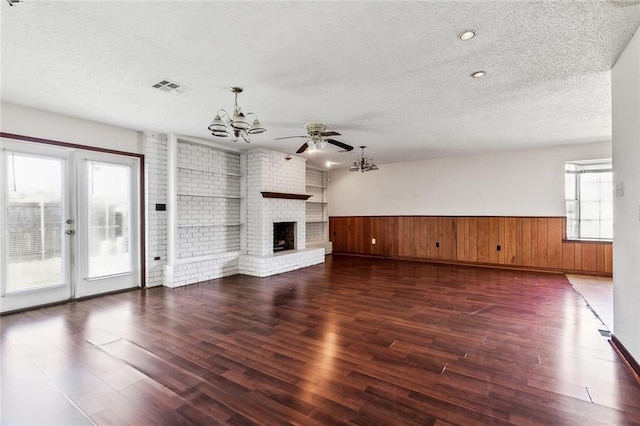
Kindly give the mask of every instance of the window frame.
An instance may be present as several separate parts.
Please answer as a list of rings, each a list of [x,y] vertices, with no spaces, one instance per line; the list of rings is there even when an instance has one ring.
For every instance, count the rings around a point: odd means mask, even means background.
[[[612,158],[604,158],[600,159],[575,161],[566,161],[564,173],[565,179],[564,191],[565,193],[565,240],[570,241],[603,242],[611,242],[614,238],[592,237],[585,237],[582,231],[583,214],[582,209],[582,203],[585,201],[581,199],[582,179],[586,174],[590,174],[609,173],[613,176]],[[573,199],[567,197],[567,192],[568,186],[567,176],[571,174],[575,176],[575,180],[573,184]],[[574,203],[574,215],[570,216],[568,207],[569,203]],[[599,232],[602,228],[602,217],[600,213],[597,220]],[[570,230],[570,226],[576,226],[577,235],[571,235]],[[613,196],[613,178],[611,184],[611,192]],[[603,201],[601,197],[598,201],[598,205],[601,205]]]

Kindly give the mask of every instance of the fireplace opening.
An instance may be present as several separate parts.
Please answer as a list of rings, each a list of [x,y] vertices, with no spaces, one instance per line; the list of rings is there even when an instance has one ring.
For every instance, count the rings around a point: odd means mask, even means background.
[[[273,234],[274,236],[273,249],[274,253],[277,252],[287,250],[291,250],[295,249],[295,222],[279,222],[274,224],[274,230]]]

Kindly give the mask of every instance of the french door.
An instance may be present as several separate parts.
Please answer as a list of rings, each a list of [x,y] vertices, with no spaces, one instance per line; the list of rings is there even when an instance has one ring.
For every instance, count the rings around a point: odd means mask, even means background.
[[[139,211],[139,162],[137,158],[97,152],[63,148],[1,139],[2,150],[0,200],[1,218],[0,275],[2,279],[0,311],[5,312],[140,286]]]

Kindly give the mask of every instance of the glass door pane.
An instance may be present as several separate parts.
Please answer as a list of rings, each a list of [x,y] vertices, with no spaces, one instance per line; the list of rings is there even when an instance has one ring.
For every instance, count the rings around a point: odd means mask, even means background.
[[[5,252],[6,256],[6,293],[11,293],[65,284],[65,250],[63,234],[65,213],[64,208],[64,160],[57,158],[45,158],[10,152],[6,156]]]
[[[131,198],[131,167],[122,165],[102,163],[94,161],[87,161],[88,192],[87,197],[89,221],[88,244],[89,249],[88,268],[88,278],[93,278],[126,273],[130,273],[132,269],[132,260],[130,248]]]
[[[73,228],[67,221],[73,223],[70,175],[72,160],[67,150],[0,138],[0,248],[0,312],[7,312],[71,299],[72,289],[71,253],[73,242]]]
[[[83,297],[141,286],[140,274],[139,221],[139,159],[104,153],[82,153],[78,161],[78,233],[77,237],[78,249],[78,277],[75,292],[75,297]]]

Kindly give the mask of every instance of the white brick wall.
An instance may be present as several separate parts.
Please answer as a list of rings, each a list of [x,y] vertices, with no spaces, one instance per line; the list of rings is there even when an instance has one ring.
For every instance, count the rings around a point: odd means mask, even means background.
[[[247,254],[240,256],[239,267],[240,273],[262,277],[284,272],[324,262],[324,249],[306,250],[306,204],[304,200],[298,200],[271,198],[263,198],[261,191],[300,194],[306,194],[306,162],[303,158],[294,157],[287,160],[285,154],[262,149],[247,152]],[[273,222],[296,222],[296,250],[273,254]]]
[[[205,172],[209,172],[214,171],[220,173],[240,174],[240,167],[239,154],[219,150],[214,147],[181,141],[177,145],[178,163],[178,167],[186,167],[201,170]]]
[[[323,204],[315,203],[306,203],[306,220],[310,222],[320,222],[325,220],[324,211],[325,206]]]
[[[171,267],[167,266],[167,273],[168,278],[167,285],[170,287],[178,287],[196,283],[226,276],[238,274],[239,269],[238,264],[238,254],[234,253],[219,258],[199,260],[176,264]]]
[[[146,257],[145,261],[146,273],[145,281],[147,288],[163,284],[163,273],[167,258],[167,211],[156,211],[156,204],[167,204],[167,140],[165,136],[152,133],[146,131],[143,135],[143,152],[145,156],[145,204],[146,216],[145,241]]]
[[[307,186],[306,189],[306,193],[311,195],[311,196],[308,201],[317,202],[326,202],[326,199],[324,197],[323,188],[318,187],[314,186]]]
[[[296,222],[296,249],[303,250],[306,244],[305,209],[305,201],[298,200],[263,198],[261,192],[265,191],[301,194],[305,194],[305,160],[297,157],[286,160],[284,154],[262,149],[247,152],[247,254],[255,256],[267,256],[273,254],[273,222]]]
[[[304,201],[296,200],[263,198],[260,192],[264,191],[306,194],[306,168],[304,159],[295,157],[287,161],[284,154],[262,149],[250,151],[246,154],[247,163],[245,180],[241,178],[241,158],[239,154],[225,152],[213,147],[179,141],[175,146],[175,171],[168,171],[169,145],[166,136],[145,132],[144,141],[146,196],[146,286],[166,285],[176,287],[239,273],[256,276],[267,276],[324,262],[324,248],[306,249],[306,205]],[[167,175],[176,173],[175,239],[173,264],[168,264],[168,219],[166,211],[155,211],[155,204],[169,204]],[[296,250],[273,255],[273,222],[296,222]],[[241,241],[246,241],[246,253],[242,251]],[[241,223],[246,216],[246,225]]]
[[[241,200],[238,198],[209,198],[194,196],[181,196],[179,205],[177,207],[177,219],[180,226],[190,226],[208,224],[235,224],[239,223]]]
[[[240,191],[241,187],[240,166],[240,155],[221,151],[212,147],[189,143],[181,142],[177,146],[177,190],[178,196],[177,213],[176,258],[181,259],[226,253],[240,250],[240,212],[241,208]]]
[[[324,234],[323,223],[306,223],[306,232],[307,242],[318,242],[324,240]]]
[[[239,251],[240,247],[239,241],[240,237],[240,225],[235,226],[198,226],[183,228],[179,228],[177,232],[177,248],[176,252],[179,260],[186,260],[193,257],[201,257]]]
[[[325,177],[325,172],[321,170],[306,168],[306,185],[310,185],[320,187],[326,186]]]
[[[271,256],[260,256],[240,255],[239,264],[240,273],[251,276],[264,277],[286,272],[310,266],[324,262],[325,249],[321,248],[316,248],[282,253]]]
[[[174,264],[168,267],[166,285],[173,287],[238,273],[238,253],[241,248],[241,215],[242,203],[241,196],[242,184],[240,162],[240,154],[226,152],[213,147],[178,139],[175,150],[176,178],[176,225],[174,250],[175,254]]]

